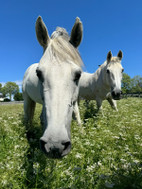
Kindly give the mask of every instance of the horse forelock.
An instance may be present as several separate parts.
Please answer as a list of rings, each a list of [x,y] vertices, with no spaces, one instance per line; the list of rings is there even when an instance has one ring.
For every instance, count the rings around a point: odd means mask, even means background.
[[[53,32],[51,36],[51,39],[57,38],[57,37],[61,36],[67,40],[69,40],[69,36],[67,31],[65,31],[67,30],[61,27],[57,27],[56,29],[57,30]]]
[[[59,27],[58,27],[55,29],[57,30],[52,33],[50,43],[47,48],[46,48],[44,52],[43,57],[40,62],[42,62],[47,58],[48,60],[48,62],[50,62],[54,61],[54,63],[71,62],[72,62],[79,66],[79,67],[83,67],[83,62],[77,48],[76,48],[69,42],[70,38],[70,37],[67,32],[66,29]],[[44,58],[45,56],[46,58]]]
[[[118,65],[121,64],[121,60],[117,57],[112,57],[109,64],[108,64],[106,60],[102,65],[100,65],[96,72],[101,72],[105,74],[106,76],[106,70],[109,66],[110,67],[114,65]]]
[[[121,62],[120,61],[119,57],[112,57],[110,61],[110,62],[115,63]]]
[[[83,65],[83,63],[80,55],[78,51],[69,41],[69,36],[67,41],[67,35],[65,33],[62,35],[56,35],[56,33],[55,32],[56,38],[54,35],[54,37],[52,36],[51,44],[50,45],[50,46],[45,50],[49,52],[49,57],[52,59],[54,59],[54,62],[59,62],[57,63],[66,62],[72,62],[79,66],[80,67],[84,66]],[[59,30],[57,31],[60,31],[60,27]]]
[[[109,66],[110,67],[115,64],[115,65],[122,62],[121,61],[119,58],[120,57],[112,57],[109,63],[107,63],[107,59],[101,66],[100,65],[98,69],[99,69],[107,68]]]

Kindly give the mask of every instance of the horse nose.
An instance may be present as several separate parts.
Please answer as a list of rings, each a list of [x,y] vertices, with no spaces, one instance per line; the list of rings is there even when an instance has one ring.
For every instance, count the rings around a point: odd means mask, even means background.
[[[70,152],[71,148],[71,142],[69,140],[60,142],[47,141],[47,143],[42,137],[40,140],[40,147],[41,149],[48,157],[53,158],[60,158],[66,155]]]
[[[67,155],[70,151],[71,149],[71,142],[69,141],[65,141],[67,142],[62,142],[62,144],[64,147],[64,149],[62,155],[63,156]]]
[[[112,98],[115,100],[119,100],[121,96],[122,92],[121,90],[113,90],[111,94],[112,94]]]

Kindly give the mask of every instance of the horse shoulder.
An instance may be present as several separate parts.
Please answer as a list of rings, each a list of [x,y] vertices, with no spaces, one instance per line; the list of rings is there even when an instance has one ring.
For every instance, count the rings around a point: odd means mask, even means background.
[[[80,91],[79,95],[84,98],[90,100],[92,99],[94,95],[93,92],[93,74],[91,74],[84,72],[81,77],[79,84],[80,84]]]
[[[38,65],[38,63],[34,63],[36,64],[33,64],[26,70],[23,81],[23,93],[25,93],[33,100],[39,103],[42,103],[40,92],[40,86],[38,78],[36,74],[36,70]]]

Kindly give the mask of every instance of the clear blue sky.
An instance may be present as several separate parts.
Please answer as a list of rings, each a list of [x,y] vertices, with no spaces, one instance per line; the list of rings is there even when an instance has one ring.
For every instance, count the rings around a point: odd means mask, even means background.
[[[22,81],[25,70],[32,64],[39,61],[42,55],[42,48],[37,41],[35,33],[35,22],[38,16],[41,15],[47,27],[50,36],[57,26],[64,27],[70,33],[76,17],[79,16],[83,24],[83,40],[79,48],[79,50],[85,66],[84,70],[92,73],[99,67],[97,66],[105,61],[108,52],[110,49],[115,56],[121,48],[123,52],[124,56],[122,63],[126,73],[133,77],[136,75],[142,75],[142,0],[88,0],[46,0],[8,0],[4,1],[1,1],[0,6],[0,83],[4,83],[10,81]]]

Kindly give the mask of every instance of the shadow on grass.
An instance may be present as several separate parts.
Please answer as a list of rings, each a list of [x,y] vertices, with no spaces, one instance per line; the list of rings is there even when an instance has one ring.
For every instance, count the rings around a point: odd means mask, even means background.
[[[25,159],[25,163],[24,168],[25,166],[26,174],[25,183],[24,183],[27,188],[31,188],[33,189],[40,188],[44,189],[45,188],[50,188],[50,184],[49,185],[47,184],[52,182],[53,178],[53,171],[56,166],[56,161],[51,159],[49,159],[42,153],[40,149],[39,140],[42,135],[42,127],[38,122],[34,121],[32,125],[28,124],[25,124],[23,120],[24,125],[26,128],[26,132],[27,140],[29,144],[29,147],[27,151],[27,155]],[[47,168],[47,163],[48,165],[48,171]]]
[[[84,124],[86,121],[86,119],[90,118],[94,118],[95,117],[96,119],[99,113],[98,112],[98,110],[95,106],[94,101],[91,101],[91,102],[87,100],[85,100],[83,104],[85,107],[85,112],[83,118]]]
[[[119,169],[118,171],[115,171],[113,175],[103,175],[103,174],[99,176],[97,189],[106,189],[110,188],[117,189],[141,189],[142,187],[142,172],[138,171],[135,167],[135,170],[131,169],[128,171],[127,169],[127,171],[123,169]]]

